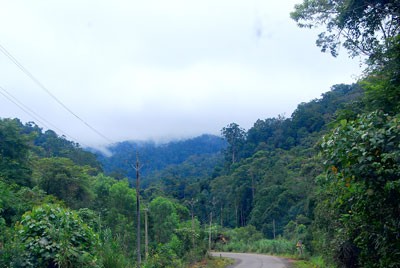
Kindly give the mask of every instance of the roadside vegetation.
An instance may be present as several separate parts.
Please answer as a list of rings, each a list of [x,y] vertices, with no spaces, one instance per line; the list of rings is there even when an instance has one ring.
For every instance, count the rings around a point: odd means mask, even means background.
[[[351,56],[364,55],[366,68],[364,75],[357,83],[351,85],[337,84],[319,98],[300,104],[290,117],[259,119],[247,131],[234,122],[221,129],[221,136],[225,141],[217,142],[215,137],[205,136],[185,142],[158,147],[152,144],[142,150],[152,155],[157,171],[147,171],[150,179],[143,178],[145,187],[136,190],[133,176],[126,176],[128,163],[134,163],[137,152],[114,152],[117,157],[96,155],[50,130],[45,131],[32,122],[23,124],[19,119],[0,118],[0,267],[106,267],[119,268],[136,267],[139,261],[137,249],[144,268],[215,267],[226,265],[226,260],[206,257],[209,250],[264,253],[296,259],[293,267],[400,267],[400,223],[399,210],[400,188],[400,35],[398,1],[310,1],[295,6],[292,18],[302,27],[310,28],[326,24],[327,29],[318,36],[317,45],[336,56],[341,46],[347,49]],[[130,144],[123,143],[114,147],[130,151]],[[142,209],[136,214],[138,196]],[[136,223],[139,214],[141,219],[138,227]]]

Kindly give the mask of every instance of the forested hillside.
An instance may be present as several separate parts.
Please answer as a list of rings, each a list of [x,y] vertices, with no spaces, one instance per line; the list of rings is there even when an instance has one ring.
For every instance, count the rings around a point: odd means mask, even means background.
[[[291,16],[301,27],[328,26],[318,37],[316,44],[336,57],[341,45],[353,56],[363,54],[367,58],[364,76],[353,85],[337,84],[319,98],[300,104],[290,117],[260,118],[247,131],[234,122],[221,127],[221,137],[206,135],[184,141],[161,144],[125,142],[109,147],[113,156],[95,155],[50,130],[44,131],[32,122],[24,124],[17,119],[0,118],[0,267],[135,267],[141,262],[142,267],[185,267],[205,258],[207,251],[213,249],[290,255],[295,258],[319,261],[312,267],[400,267],[400,71],[399,4],[395,1],[377,1],[373,3],[329,1],[306,1],[296,6]],[[138,155],[142,165],[143,187],[139,190],[133,182],[136,176],[134,167]],[[141,204],[140,213],[136,213],[137,199]]]
[[[215,164],[222,160],[222,152],[227,146],[226,141],[217,136],[204,134],[198,137],[183,140],[173,141],[161,144],[157,144],[154,142],[141,142],[127,141],[118,143],[106,148],[112,155],[106,155],[101,153],[97,153],[98,159],[102,164],[105,173],[118,178],[128,177],[134,179],[136,175],[136,171],[132,166],[136,161],[137,156],[142,164],[141,173],[144,176],[142,181],[144,188],[153,182],[159,181],[173,171],[175,177],[179,176],[183,180],[202,178],[212,175]]]
[[[283,235],[287,226],[302,224],[309,225],[313,217],[315,186],[315,177],[323,172],[322,160],[317,159],[318,150],[316,146],[323,134],[328,131],[329,126],[344,115],[348,116],[350,107],[360,106],[364,91],[357,85],[336,85],[319,99],[300,104],[296,110],[290,118],[276,117],[256,121],[253,127],[246,131],[233,123],[222,129],[222,133],[229,142],[229,146],[225,151],[225,162],[216,166],[211,178],[206,176],[201,180],[182,184],[182,180],[165,180],[161,185],[169,184],[169,187],[161,186],[165,193],[187,203],[195,199],[194,207],[195,213],[204,222],[208,221],[211,211],[215,220],[223,227],[243,227],[250,224],[263,233],[264,237],[271,238]],[[232,157],[233,152],[236,156]]]

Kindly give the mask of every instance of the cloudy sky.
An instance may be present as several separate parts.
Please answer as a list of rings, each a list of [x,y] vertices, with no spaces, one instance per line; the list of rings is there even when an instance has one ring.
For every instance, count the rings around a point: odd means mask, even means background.
[[[270,1],[266,0],[108,0],[59,0],[0,0],[0,118],[20,118],[23,122],[34,121],[45,129],[50,128],[81,144],[93,146],[124,140],[142,140],[147,139],[164,140],[195,136],[204,133],[219,134],[221,128],[234,121],[247,130],[256,120],[283,115],[289,117],[299,103],[317,98],[334,84],[355,82],[361,72],[359,60],[348,58],[344,49],[338,59],[320,52],[315,43],[317,31],[298,28],[288,15],[299,0]],[[36,82],[21,70],[29,71]]]

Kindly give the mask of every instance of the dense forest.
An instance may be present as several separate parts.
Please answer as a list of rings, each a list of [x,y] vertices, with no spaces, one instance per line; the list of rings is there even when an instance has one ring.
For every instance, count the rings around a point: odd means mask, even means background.
[[[105,148],[108,153],[100,152],[102,151],[91,150],[96,154],[98,159],[102,164],[105,173],[116,178],[125,178],[123,177],[135,178],[136,172],[132,166],[138,157],[143,165],[141,169],[141,173],[144,178],[142,182],[145,187],[163,177],[159,173],[168,170],[172,170],[179,175],[181,179],[190,179],[203,178],[212,174],[216,162],[221,161],[222,156],[221,152],[227,145],[226,141],[217,136],[204,134],[198,137],[184,140],[171,141],[167,143],[157,144],[154,142],[143,142],[127,141],[113,144]]]
[[[136,249],[136,192],[126,179],[110,177],[103,174],[102,167],[95,155],[84,150],[77,144],[57,135],[51,130],[43,131],[33,123],[22,124],[18,119],[1,119],[0,124],[0,146],[1,150],[0,175],[1,180],[0,211],[0,267],[133,267],[138,260],[134,258]],[[202,258],[206,249],[199,222],[195,219],[191,220],[188,207],[165,195],[153,195],[152,198],[142,200],[142,207],[149,211],[146,226],[150,227],[146,233],[149,243],[143,246],[143,256],[152,256],[145,260],[146,267],[164,267],[180,265],[184,262],[192,262]],[[141,230],[145,230],[144,222]]]
[[[319,258],[319,267],[400,267],[400,70],[399,3],[395,1],[376,1],[372,3],[361,1],[305,1],[297,6],[291,16],[301,27],[310,28],[326,24],[327,29],[318,36],[317,45],[336,56],[341,46],[347,49],[352,57],[362,54],[366,59],[364,76],[353,85],[337,84],[319,98],[300,104],[291,116],[259,119],[247,131],[234,122],[221,127],[221,137],[206,135],[184,141],[176,141],[164,144],[124,142],[110,146],[111,155],[94,154],[50,130],[44,131],[34,123],[23,123],[17,119],[0,118],[0,267],[135,267],[140,261],[136,251],[140,248],[142,267],[183,267],[201,260],[209,249],[262,252],[296,256],[296,242],[302,240],[301,259]],[[136,192],[134,163],[138,160],[143,164],[141,189]],[[135,213],[139,195],[141,206],[140,214]],[[140,226],[135,224],[140,215]]]

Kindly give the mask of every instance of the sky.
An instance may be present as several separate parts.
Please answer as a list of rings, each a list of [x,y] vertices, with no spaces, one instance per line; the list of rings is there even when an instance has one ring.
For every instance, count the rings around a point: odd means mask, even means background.
[[[360,59],[349,59],[344,49],[336,59],[320,50],[314,43],[320,30],[300,29],[288,14],[300,0],[264,1],[256,0],[115,0],[111,1],[95,0],[0,0],[0,118],[18,118],[25,122],[33,121],[45,130],[49,128],[84,146],[100,146],[125,140],[144,140],[165,141],[196,136],[205,133],[219,135],[222,128],[233,122],[245,129],[252,127],[255,121],[282,115],[289,118],[299,103],[318,98],[335,84],[356,82],[361,73]]]

